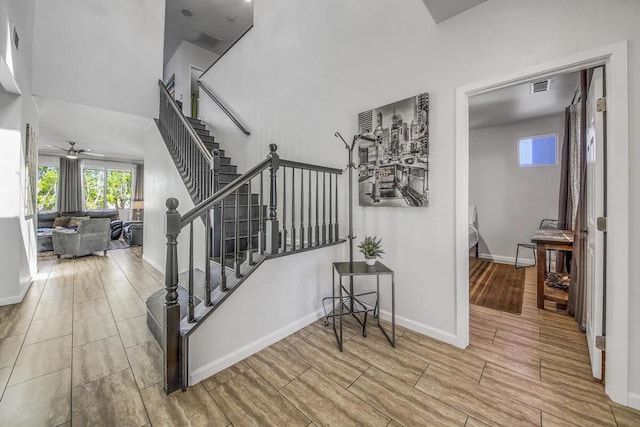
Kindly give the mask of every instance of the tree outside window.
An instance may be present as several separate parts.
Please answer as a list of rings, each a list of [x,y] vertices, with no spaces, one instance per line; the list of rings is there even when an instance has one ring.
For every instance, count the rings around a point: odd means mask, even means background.
[[[54,166],[46,166],[40,165],[38,168],[38,181],[37,204],[37,211],[56,211],[57,195],[57,189],[59,174],[59,168]]]
[[[109,170],[107,174],[107,187],[106,191],[107,201],[107,208],[112,209],[131,209],[132,183],[132,173],[128,171]]]
[[[113,170],[98,168],[84,168],[83,172],[83,176],[85,200],[85,207],[87,210],[114,209],[131,209],[132,184],[132,171]]]
[[[105,173],[104,169],[95,169],[85,168],[83,171],[83,178],[85,201],[85,208],[88,210],[97,210],[104,209],[105,189]]]

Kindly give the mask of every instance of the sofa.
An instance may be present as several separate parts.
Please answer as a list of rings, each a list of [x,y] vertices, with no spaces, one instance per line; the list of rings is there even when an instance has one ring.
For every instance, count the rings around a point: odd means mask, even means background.
[[[111,210],[94,210],[70,212],[38,212],[37,228],[38,252],[53,251],[52,233],[57,219],[64,217],[89,217],[90,219],[107,218],[110,220],[110,236],[111,240],[116,240],[120,238],[122,233],[123,223],[119,218],[118,210],[113,209]],[[67,227],[63,226],[63,228],[75,228],[73,227]]]
[[[107,218],[83,219],[77,227],[77,230],[68,229],[55,229],[52,233],[53,249],[58,258],[62,256],[71,256],[75,258],[77,256],[91,254],[95,252],[102,252],[105,256],[111,235],[110,228],[110,220]]]
[[[139,221],[132,222],[126,221],[123,224],[123,230],[122,234],[125,241],[131,246],[139,246],[143,245],[143,222]]]

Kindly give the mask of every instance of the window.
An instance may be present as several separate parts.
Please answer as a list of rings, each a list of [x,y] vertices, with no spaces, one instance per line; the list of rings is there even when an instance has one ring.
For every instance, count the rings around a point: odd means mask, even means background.
[[[542,166],[549,165],[557,165],[557,134],[551,135],[537,136],[519,139],[519,163],[520,167]]]
[[[86,210],[115,209],[131,209],[132,184],[132,171],[101,168],[97,167],[85,167],[83,170],[83,179],[85,206]]]
[[[38,168],[38,180],[37,203],[37,211],[55,211],[57,202],[57,190],[59,174],[59,168],[56,166],[39,165]]]
[[[110,209],[131,209],[132,185],[132,171],[109,170],[107,172],[106,203],[106,207]]]

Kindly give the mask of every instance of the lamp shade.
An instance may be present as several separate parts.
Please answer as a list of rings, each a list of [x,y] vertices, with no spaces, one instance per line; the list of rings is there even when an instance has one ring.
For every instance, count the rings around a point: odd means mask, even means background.
[[[143,209],[144,209],[144,202],[142,201],[133,201],[132,208],[136,210]]]

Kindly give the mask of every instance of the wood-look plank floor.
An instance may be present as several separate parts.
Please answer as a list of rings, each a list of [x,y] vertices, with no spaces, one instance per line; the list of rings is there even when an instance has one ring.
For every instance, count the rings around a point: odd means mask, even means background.
[[[454,426],[584,426],[597,425],[640,426],[640,412],[609,402],[602,386],[591,379],[586,339],[569,316],[535,307],[535,270],[527,269],[523,312],[518,316],[472,305],[470,309],[470,346],[465,351],[403,328],[397,328],[397,347],[393,349],[379,330],[371,324],[366,338],[362,336],[355,321],[346,319],[344,352],[338,352],[332,330],[317,321],[279,342],[186,390],[165,396],[161,387],[162,353],[145,324],[144,299],[162,286],[163,276],[141,260],[140,248],[110,251],[107,257],[93,256],[70,260],[40,259],[40,273],[22,304],[0,308],[0,425],[185,425],[242,426],[246,425],[395,426],[449,425]]]

